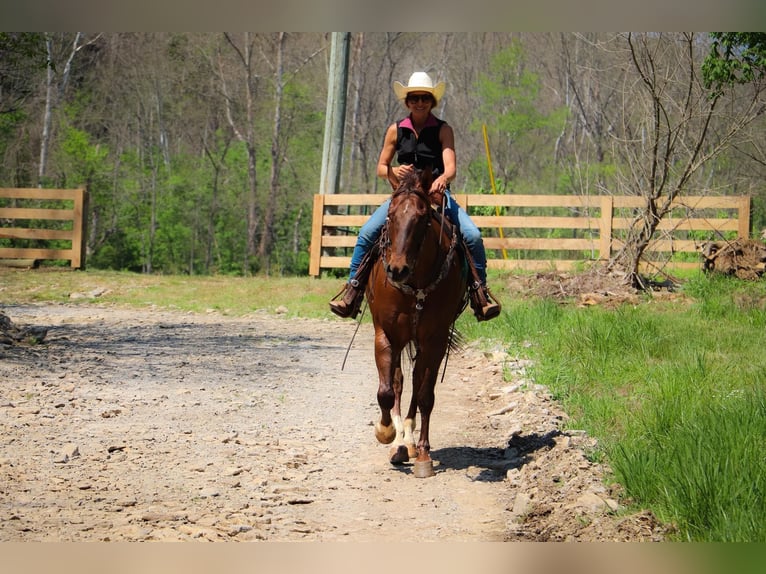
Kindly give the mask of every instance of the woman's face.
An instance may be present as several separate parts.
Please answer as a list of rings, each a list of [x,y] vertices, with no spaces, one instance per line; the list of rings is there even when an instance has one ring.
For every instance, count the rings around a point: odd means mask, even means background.
[[[416,112],[421,111],[429,112],[435,103],[432,95],[427,92],[411,92],[408,93],[405,101],[409,109]]]

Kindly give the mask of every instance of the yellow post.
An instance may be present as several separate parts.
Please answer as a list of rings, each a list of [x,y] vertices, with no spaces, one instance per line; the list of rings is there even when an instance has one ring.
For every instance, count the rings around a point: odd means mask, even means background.
[[[487,156],[489,173],[492,191],[493,195],[496,195],[495,183],[492,166],[490,152],[486,127],[486,124],[483,124],[483,134],[486,152]],[[498,227],[499,237],[504,238],[503,229]],[[507,259],[507,253],[505,248],[502,248],[503,259]],[[496,216],[499,216],[499,206],[496,205],[495,208]]]

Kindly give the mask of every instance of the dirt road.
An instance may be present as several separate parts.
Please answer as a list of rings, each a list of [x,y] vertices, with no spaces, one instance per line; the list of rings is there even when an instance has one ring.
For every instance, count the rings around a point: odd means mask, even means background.
[[[603,469],[585,458],[593,443],[584,433],[559,431],[565,415],[544,390],[528,379],[523,362],[499,350],[484,353],[473,347],[451,356],[445,379],[438,384],[431,436],[436,475],[425,480],[413,477],[410,466],[394,467],[387,462],[387,447],[376,443],[372,425],[378,416],[371,327],[362,325],[342,371],[341,365],[356,324],[339,320],[297,320],[264,313],[242,318],[88,305],[46,305],[3,308],[16,324],[49,327],[44,344],[0,346],[0,541],[301,540],[397,541],[620,540],[659,540],[662,532],[649,513],[627,514],[602,481]]]

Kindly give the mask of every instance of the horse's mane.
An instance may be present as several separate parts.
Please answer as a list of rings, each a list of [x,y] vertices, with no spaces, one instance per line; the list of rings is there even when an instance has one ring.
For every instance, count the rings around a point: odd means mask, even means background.
[[[397,187],[394,192],[395,195],[404,191],[415,191],[421,194],[428,194],[427,184],[429,187],[432,178],[430,169],[420,169],[416,168],[407,173],[401,178]]]
[[[400,181],[397,189],[408,188],[421,188],[421,184],[422,170],[416,169],[406,173]]]

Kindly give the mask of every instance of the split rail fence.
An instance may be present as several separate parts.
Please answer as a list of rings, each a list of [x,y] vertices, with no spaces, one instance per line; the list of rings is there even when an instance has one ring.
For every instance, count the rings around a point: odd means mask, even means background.
[[[0,259],[11,260],[69,260],[71,268],[85,268],[87,191],[83,189],[0,188]]]
[[[490,269],[571,270],[588,261],[606,261],[624,245],[625,234],[639,213],[645,199],[633,196],[492,195],[478,194],[452,194],[456,201],[467,211],[482,232]],[[644,255],[644,265],[660,264],[674,268],[700,268],[699,248],[706,241],[749,237],[751,201],[748,196],[706,197],[681,197],[674,203],[671,211],[661,222]],[[322,269],[348,268],[359,227],[365,223],[372,211],[388,198],[390,194],[318,194],[314,195],[309,275],[318,276]]]

